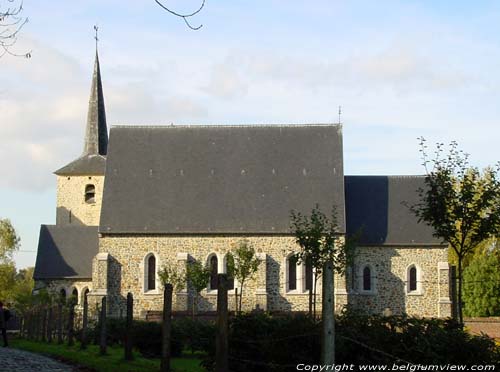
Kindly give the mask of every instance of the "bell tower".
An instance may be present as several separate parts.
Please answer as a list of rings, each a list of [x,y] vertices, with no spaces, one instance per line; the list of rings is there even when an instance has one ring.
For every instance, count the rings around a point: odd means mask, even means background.
[[[57,225],[79,225],[98,226],[99,222],[102,200],[104,180],[104,175],[108,142],[108,137],[104,99],[97,46],[96,51],[85,133],[83,153],[80,157],[54,172],[57,177]]]

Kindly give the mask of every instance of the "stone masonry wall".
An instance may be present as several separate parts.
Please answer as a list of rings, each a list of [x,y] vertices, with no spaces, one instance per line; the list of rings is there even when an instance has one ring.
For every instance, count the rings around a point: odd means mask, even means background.
[[[78,301],[77,306],[83,305],[83,295],[85,290],[88,289],[92,291],[92,279],[74,279],[76,280],[68,279],[60,279],[56,280],[45,280],[43,286],[46,287],[49,292],[58,295],[63,288],[66,293],[66,298],[68,298],[76,287],[78,294]],[[35,287],[39,287],[38,285]]]
[[[93,226],[99,225],[104,180],[104,176],[99,176],[94,175],[90,176],[57,176],[57,224],[62,225],[73,224]],[[95,185],[95,203],[85,203],[85,187],[90,184]]]
[[[353,307],[367,312],[396,314],[404,312],[422,316],[449,316],[447,253],[445,247],[397,247],[360,247],[354,265],[347,277],[335,276],[336,306],[338,311],[348,303]],[[110,313],[116,316],[123,312],[127,292],[133,292],[135,316],[143,316],[145,311],[162,311],[162,294],[159,282],[156,290],[145,291],[145,259],[150,253],[155,255],[158,269],[166,262],[184,269],[188,258],[206,263],[212,254],[216,254],[219,262],[219,272],[224,272],[224,258],[227,252],[238,245],[243,236],[110,236],[100,237],[100,260],[94,260],[93,285],[96,293],[108,294]],[[288,291],[286,284],[286,256],[299,249],[291,236],[251,236],[245,238],[257,251],[262,262],[255,278],[244,285],[243,310],[250,310],[256,307],[271,311],[308,311],[308,292],[303,290],[302,269],[297,270],[298,283],[297,290]],[[216,311],[216,291],[204,289],[198,303],[198,311]],[[366,263],[373,269],[374,293],[363,293],[360,271]],[[406,287],[408,266],[415,264],[419,271],[419,291],[407,294]],[[192,295],[183,290],[174,296],[174,311],[191,309]],[[321,310],[321,279],[317,286],[317,309]],[[235,304],[234,291],[229,292],[229,309],[234,309]]]

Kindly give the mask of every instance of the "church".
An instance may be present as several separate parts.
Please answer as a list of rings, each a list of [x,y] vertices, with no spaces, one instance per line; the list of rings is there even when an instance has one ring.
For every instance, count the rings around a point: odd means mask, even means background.
[[[336,205],[341,232],[348,236],[360,232],[354,262],[343,277],[335,277],[335,299],[337,311],[346,306],[365,312],[379,314],[407,314],[425,317],[447,317],[451,315],[450,280],[447,246],[432,236],[432,228],[418,221],[405,205],[418,201],[417,189],[424,185],[424,176],[344,176],[342,126],[338,124],[266,125],[113,126],[108,133],[99,60],[96,52],[82,156],[55,171],[57,186],[56,225],[41,225],[34,277],[37,289],[45,288],[63,296],[76,295],[80,306],[85,295],[94,306],[106,295],[110,317],[124,314],[127,292],[134,295],[134,316],[140,318],[162,309],[162,290],[158,272],[165,264],[184,270],[190,261],[198,261],[211,268],[212,276],[226,271],[226,254],[245,240],[256,250],[261,263],[254,278],[246,284],[243,296],[243,310],[260,309],[271,312],[308,311],[308,292],[313,288],[311,268],[295,261],[293,255],[299,248],[290,229],[290,210],[308,214],[317,203],[326,212]],[[173,311],[188,311],[195,302],[200,313],[216,310],[217,282],[210,279],[196,303],[189,288],[175,293]],[[234,310],[236,293],[229,291],[229,307]],[[321,281],[317,285],[317,294],[321,293]]]

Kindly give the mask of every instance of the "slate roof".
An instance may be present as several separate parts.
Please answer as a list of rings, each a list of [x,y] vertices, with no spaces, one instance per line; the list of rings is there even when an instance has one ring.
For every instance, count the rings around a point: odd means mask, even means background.
[[[84,155],[65,166],[61,168],[54,172],[57,175],[104,175],[105,171],[106,159],[104,156],[98,155]]]
[[[56,175],[103,175],[105,167],[105,155],[107,154],[108,138],[104,99],[98,54],[96,50],[95,61],[88,110],[87,121],[85,133],[84,148],[82,156],[65,166],[55,171]]]
[[[41,225],[37,255],[34,274],[34,279],[38,280],[49,279],[74,278],[92,278],[92,259],[98,252],[98,231],[97,226],[65,226]]]
[[[424,176],[345,176],[345,183],[346,221],[347,234],[352,235],[361,230],[359,244],[364,245],[441,245],[441,241],[432,236],[433,229],[424,223],[420,223],[404,203],[411,205],[418,201],[417,189],[424,186]]]
[[[334,203],[338,208],[340,227],[344,230],[344,190],[342,137],[341,126],[329,125],[204,126],[140,127],[112,127],[110,134],[110,144],[107,160],[103,200],[99,232],[104,233],[149,233],[172,234],[221,233],[289,233],[290,209],[309,212],[316,202],[328,211]]]

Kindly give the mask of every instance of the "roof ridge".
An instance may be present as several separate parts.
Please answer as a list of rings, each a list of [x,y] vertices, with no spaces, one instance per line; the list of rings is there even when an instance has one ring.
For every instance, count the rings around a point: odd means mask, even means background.
[[[345,174],[344,177],[379,177],[398,178],[421,178],[427,176],[423,174],[411,175],[378,175],[374,174],[370,175],[353,175]]]
[[[142,128],[160,129],[161,128],[169,128],[173,129],[178,128],[250,128],[257,127],[255,128],[270,127],[274,128],[287,127],[342,127],[342,123],[294,123],[288,124],[270,123],[264,124],[177,124],[155,125],[123,125],[125,124],[112,125],[112,128],[125,128],[129,129]]]

